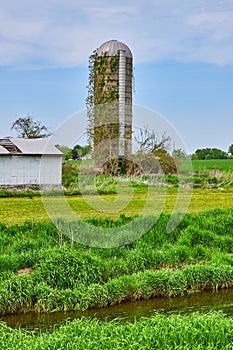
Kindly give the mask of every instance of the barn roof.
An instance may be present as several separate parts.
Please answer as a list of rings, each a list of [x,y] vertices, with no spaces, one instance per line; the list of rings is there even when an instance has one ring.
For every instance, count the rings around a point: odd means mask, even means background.
[[[17,155],[58,155],[62,156],[64,154],[59,150],[46,139],[42,138],[33,139],[13,138],[6,138],[4,139],[0,139],[0,154]]]
[[[2,146],[0,144],[0,154],[9,154],[9,151]]]

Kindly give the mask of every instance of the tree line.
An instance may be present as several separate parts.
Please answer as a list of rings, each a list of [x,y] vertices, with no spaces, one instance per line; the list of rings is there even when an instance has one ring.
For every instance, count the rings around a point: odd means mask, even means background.
[[[226,152],[220,149],[216,148],[209,148],[197,149],[193,155],[192,153],[192,159],[195,160],[195,159],[198,160],[219,159],[224,159],[231,158],[233,155],[233,144],[229,146],[228,151],[229,152]]]

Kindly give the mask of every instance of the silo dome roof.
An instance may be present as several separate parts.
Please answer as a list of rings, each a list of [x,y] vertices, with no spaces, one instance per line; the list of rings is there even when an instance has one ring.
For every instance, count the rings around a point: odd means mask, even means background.
[[[117,40],[111,40],[104,42],[97,50],[97,55],[100,56],[104,55],[111,56],[115,56],[117,55],[119,50],[124,50],[125,52],[126,57],[132,58],[132,54],[128,46],[122,42]]]

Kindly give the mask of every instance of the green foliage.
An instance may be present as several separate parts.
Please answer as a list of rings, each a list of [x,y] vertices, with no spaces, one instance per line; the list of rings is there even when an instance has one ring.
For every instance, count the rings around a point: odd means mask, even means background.
[[[56,145],[57,148],[64,153],[66,161],[74,159],[81,159],[79,158],[84,157],[91,152],[91,147],[90,145],[82,146],[78,144],[73,147],[73,149],[63,145]]]
[[[233,144],[231,144],[228,149],[228,151],[231,155],[232,157],[233,153]]]
[[[71,152],[72,153],[72,157],[71,157],[73,160],[80,159],[83,157],[84,157],[89,154],[91,150],[91,146],[90,145],[82,146],[78,144],[74,146]]]
[[[104,349],[109,350],[113,349],[118,350],[126,349],[129,350],[149,350],[153,349],[182,350],[196,349],[197,350],[210,350],[214,349],[223,350],[227,349],[232,350],[233,336],[232,332],[233,322],[232,318],[226,318],[219,313],[211,313],[204,315],[197,313],[188,316],[174,315],[168,317],[159,314],[129,323],[123,323],[116,320],[111,322],[101,322],[96,319],[77,319],[64,325],[54,330],[51,334],[47,333],[43,333],[39,334],[26,332],[9,328],[4,323],[0,323],[0,347],[5,350],[12,350],[18,348],[23,349],[40,350],[44,349],[91,350],[93,349],[100,350]],[[104,299],[104,294],[99,297]]]
[[[78,171],[77,170],[72,164],[68,163],[64,163],[62,167],[62,182],[63,186],[67,187],[72,186],[77,186]]]
[[[72,159],[72,149],[64,145],[59,145],[57,144],[56,146],[60,151],[64,153],[65,157],[65,161],[66,160]]]
[[[49,251],[47,256],[45,256],[41,262],[37,264],[35,273],[33,277],[36,282],[44,282],[48,285],[53,288],[63,289],[72,288],[72,289],[76,288],[80,285],[88,285],[88,284],[101,282],[101,274],[98,259],[96,259],[87,254],[81,254],[80,251],[72,250],[65,246],[58,249]],[[62,264],[57,264],[58,261],[62,261]]]
[[[141,217],[139,225],[145,225],[147,221],[153,219],[155,223],[149,231],[138,240],[117,248],[106,249],[85,247],[72,240],[72,234],[63,234],[62,240],[56,227],[50,222],[35,223],[28,221],[22,225],[0,226],[0,313],[22,312],[31,309],[39,311],[70,310],[78,310],[115,304],[125,300],[144,299],[157,296],[173,296],[182,295],[191,290],[202,290],[208,288],[218,289],[233,286],[233,238],[232,221],[233,209],[223,210],[218,209],[197,215],[186,214],[180,226],[168,234],[166,228],[170,215],[162,214],[158,220],[152,217]],[[89,232],[92,226],[121,228],[133,219],[129,217],[122,216],[116,221],[108,218],[104,219],[89,218],[89,227],[85,231],[84,226],[80,226],[83,237]],[[17,275],[17,271],[23,269],[32,269],[31,275]],[[72,231],[72,224],[64,223],[63,230]]]
[[[206,159],[227,159],[227,154],[226,152],[216,148],[207,148],[203,149],[197,149],[193,155],[192,154],[192,159],[198,159],[202,160]]]
[[[0,224],[0,314],[25,312],[31,310],[38,312],[80,310],[117,304],[124,301],[145,299],[162,296],[173,297],[211,288],[215,289],[233,287],[233,230],[232,226],[233,208],[208,211],[196,215],[187,213],[178,227],[170,233],[165,232],[170,215],[164,213],[158,218],[141,217],[140,225],[144,225],[149,220],[153,219],[155,223],[149,231],[138,240],[121,247],[108,249],[86,247],[72,241],[70,237],[64,235],[62,242],[57,228],[50,222],[39,222],[27,221],[22,225],[10,225]],[[49,333],[31,333],[9,328],[4,323],[0,323],[0,349],[7,349],[96,349],[188,349],[233,349],[232,320],[217,313],[201,314],[196,313],[188,316],[172,315],[168,316],[158,315],[130,323],[122,323],[115,321],[107,323],[94,320],[77,320],[68,323]],[[92,226],[121,228],[132,220],[132,217],[121,215],[118,220],[109,219],[89,218],[88,223]],[[32,275],[17,275],[17,270],[31,267]],[[167,175],[165,180],[176,185],[177,175]],[[140,191],[143,187],[134,182],[135,189]],[[73,226],[69,223],[67,227],[68,232]],[[108,180],[114,182],[114,178]]]
[[[159,160],[158,160],[164,174],[176,174],[177,172],[177,168],[175,162],[173,158],[165,149],[160,149],[162,150],[157,150],[153,152],[154,156],[155,156],[159,158]]]
[[[31,198],[33,197],[40,196],[40,192],[35,190],[23,190],[21,191],[14,190],[0,189],[0,198],[20,197],[27,197]],[[35,186],[35,188],[36,190],[37,186]]]
[[[94,106],[101,105],[108,103],[116,102],[119,96],[118,89],[118,83],[117,70],[119,59],[118,55],[110,58],[105,55],[101,56],[97,56],[97,50],[94,50],[92,54],[89,58],[89,66],[88,93],[86,100],[87,113],[88,119],[88,140],[89,144],[98,144],[107,137],[110,131],[111,127],[115,131],[117,127],[116,122],[112,125],[108,124],[106,128],[99,126],[95,127],[95,132],[94,129],[94,118],[96,123],[97,115],[100,111],[96,114],[96,110],[94,113]],[[106,122],[106,117],[109,122],[109,117],[108,112],[106,107],[104,117],[102,114],[102,122]],[[105,78],[108,76],[108,79]]]

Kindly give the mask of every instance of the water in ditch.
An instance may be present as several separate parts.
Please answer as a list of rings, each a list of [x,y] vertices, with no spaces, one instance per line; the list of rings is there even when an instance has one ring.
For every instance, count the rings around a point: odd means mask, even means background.
[[[197,311],[204,313],[218,311],[227,317],[233,317],[233,289],[221,290],[217,292],[205,292],[193,294],[188,296],[173,298],[158,298],[141,301],[127,302],[117,305],[101,308],[92,309],[82,312],[79,311],[50,313],[43,313],[39,314],[34,312],[23,314],[17,314],[0,316],[0,321],[5,321],[9,327],[16,328],[22,328],[32,331],[51,331],[56,327],[68,321],[83,317],[88,318],[96,317],[97,319],[106,321],[117,320],[121,322],[130,321],[143,317],[149,317],[157,313],[168,314],[188,314]]]

